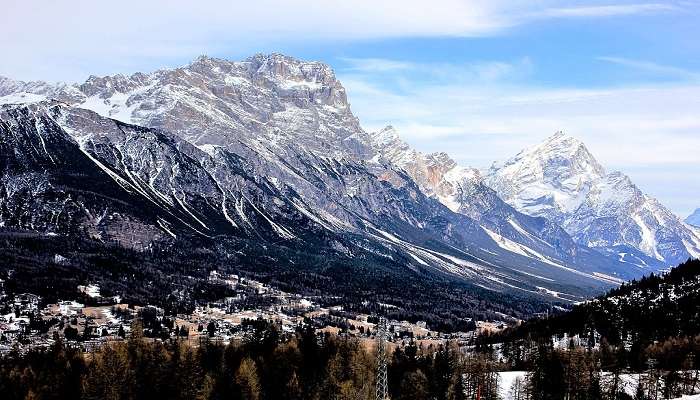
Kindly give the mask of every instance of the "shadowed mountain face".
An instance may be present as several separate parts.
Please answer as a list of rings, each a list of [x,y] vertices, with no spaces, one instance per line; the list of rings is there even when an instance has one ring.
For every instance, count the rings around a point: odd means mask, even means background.
[[[204,240],[210,243],[243,241],[272,249],[281,256],[274,261],[286,268],[302,268],[284,257],[285,252],[311,251],[347,268],[369,261],[396,278],[438,279],[497,293],[513,293],[545,300],[574,301],[646,271],[616,254],[612,257],[594,250],[557,215],[531,215],[489,179],[483,178],[478,171],[457,166],[446,154],[424,155],[409,148],[390,130],[367,134],[349,109],[344,89],[327,65],[276,55],[258,55],[239,63],[202,57],[186,67],[130,76],[94,77],[79,85],[14,82],[6,79],[0,81],[0,148],[4,157],[0,169],[0,217],[4,227],[87,237],[138,249],[185,240]],[[594,175],[600,173],[602,166],[579,165]]]

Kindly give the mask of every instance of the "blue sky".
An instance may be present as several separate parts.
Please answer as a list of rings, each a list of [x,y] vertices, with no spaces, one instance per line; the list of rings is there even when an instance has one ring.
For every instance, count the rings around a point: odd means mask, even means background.
[[[628,173],[636,184],[684,217],[700,204],[700,29],[700,1],[563,1],[545,0],[483,1],[433,0],[429,2],[395,1],[291,1],[257,0],[254,4],[225,1],[153,1],[145,3],[127,0],[116,6],[76,0],[70,8],[58,2],[4,0],[0,22],[0,74],[11,78],[79,81],[91,74],[125,73],[184,65],[200,54],[238,60],[257,52],[278,52],[331,64],[347,89],[353,110],[368,131],[391,123],[407,141],[422,151],[446,151],[463,164],[481,167],[510,156],[561,129],[583,140],[605,166]]]

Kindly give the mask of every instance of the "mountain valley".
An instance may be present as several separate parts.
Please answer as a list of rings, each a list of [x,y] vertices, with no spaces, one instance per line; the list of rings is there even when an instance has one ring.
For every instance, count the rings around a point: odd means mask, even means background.
[[[53,84],[0,79],[0,150],[5,157],[0,165],[0,223],[8,235],[29,233],[52,240],[87,240],[140,252],[179,247],[208,249],[221,257],[211,268],[258,274],[275,270],[267,277],[291,288],[301,275],[332,281],[356,305],[377,294],[378,286],[396,287],[388,297],[400,302],[408,293],[400,293],[401,282],[418,281],[411,293],[427,291],[420,314],[438,303],[462,299],[445,309],[462,309],[460,319],[476,310],[468,302],[490,300],[479,309],[524,316],[545,308],[551,301],[565,307],[626,281],[700,255],[700,235],[652,198],[644,194],[621,173],[606,173],[581,142],[559,133],[501,165],[482,171],[457,165],[446,153],[423,154],[404,143],[391,126],[377,132],[366,132],[351,111],[344,88],[327,65],[273,54],[257,55],[240,62],[201,57],[184,67],[126,76],[90,77],[84,84]],[[297,286],[297,290],[332,293],[308,282]],[[529,299],[521,308],[511,306],[522,298]],[[452,290],[438,290],[445,282]]]

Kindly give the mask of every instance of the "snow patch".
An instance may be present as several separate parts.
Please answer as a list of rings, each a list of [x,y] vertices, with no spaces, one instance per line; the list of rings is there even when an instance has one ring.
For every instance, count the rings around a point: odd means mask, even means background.
[[[0,104],[26,104],[40,102],[46,100],[46,96],[42,95],[24,92],[19,92],[4,96],[0,96]]]
[[[639,214],[634,214],[632,218],[641,230],[642,236],[642,241],[640,244],[640,248],[648,255],[654,256],[656,258],[663,261],[664,259],[658,252],[657,248],[657,244],[653,233],[643,220]]]

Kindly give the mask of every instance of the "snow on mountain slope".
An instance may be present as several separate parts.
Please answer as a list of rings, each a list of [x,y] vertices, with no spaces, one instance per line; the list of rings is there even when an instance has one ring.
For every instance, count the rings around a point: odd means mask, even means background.
[[[275,54],[254,56],[241,63],[202,57],[185,67],[129,76],[93,77],[81,85],[2,82],[0,95],[9,97],[28,92],[49,99],[49,117],[75,141],[80,152],[119,187],[154,209],[154,220],[146,221],[165,235],[179,237],[188,232],[214,238],[218,235],[261,237],[271,242],[302,243],[328,236],[329,245],[354,255],[363,252],[338,238],[353,235],[351,241],[362,248],[402,260],[406,267],[464,279],[492,290],[537,292],[539,286],[578,297],[611,283],[603,276],[617,274],[617,264],[598,265],[583,255],[591,250],[579,248],[554,225],[522,215],[514,219],[500,218],[498,213],[455,213],[422,193],[429,186],[418,184],[400,168],[381,162],[370,136],[362,130],[347,103],[345,91],[328,66]],[[483,226],[531,250],[516,253],[509,250],[487,233]],[[450,158],[437,154],[428,161],[435,169],[442,170]],[[83,109],[124,122],[135,123],[148,128],[111,122]],[[466,177],[470,170],[458,173],[453,167],[454,182]],[[480,184],[486,198],[497,197],[493,191]],[[375,233],[379,230],[389,233],[396,241]],[[507,216],[515,212],[508,206]]]
[[[580,141],[566,135],[562,132],[558,132],[543,143],[525,150],[501,165],[495,164],[487,174],[487,183],[498,192],[505,201],[531,215],[542,216],[561,224],[565,223],[565,214],[574,212],[585,199],[585,196],[593,185],[605,177],[605,171]]]
[[[254,239],[258,244],[334,248],[349,257],[366,257],[367,251],[412,270],[448,277],[492,290],[547,296],[539,287],[565,294],[558,299],[576,301],[587,294],[612,282],[597,275],[561,267],[532,253],[512,254],[493,245],[488,237],[471,219],[452,212],[410,188],[411,181],[398,190],[355,164],[339,164],[326,166],[346,182],[353,178],[362,180],[352,200],[333,199],[338,193],[332,190],[315,193],[318,202],[327,202],[325,209],[318,209],[306,203],[306,198],[285,187],[277,188],[273,179],[252,174],[256,170],[247,161],[223,150],[213,156],[182,139],[162,131],[138,127],[103,118],[92,112],[55,103],[2,106],[0,130],[3,138],[2,154],[14,154],[1,165],[0,220],[4,226],[44,232],[85,233],[99,240],[114,241],[137,248],[147,247],[153,241],[197,235],[213,240],[226,237]]]
[[[202,56],[186,67],[157,71],[149,74],[137,73],[130,76],[119,75],[102,77],[91,76],[85,83],[73,85],[0,81],[0,96],[30,93],[92,110],[103,116],[138,125],[165,129],[178,134],[195,145],[235,146],[237,142],[255,142],[273,147],[293,143],[304,146],[307,150],[328,156],[342,156],[348,153],[363,153],[360,144],[349,137],[361,131],[358,121],[350,111],[344,89],[328,65],[317,62],[304,62],[279,54],[253,56],[241,62],[235,62]]]
[[[524,150],[503,164],[494,164],[486,174],[484,182],[495,190],[507,202],[520,211],[529,215],[545,217],[559,224],[579,243],[612,254],[618,254],[622,261],[644,266],[663,267],[675,265],[689,258],[700,256],[700,240],[696,232],[690,229],[676,216],[653,198],[645,194],[625,175],[619,172],[607,172],[595,159],[582,142],[560,131],[542,143]]]
[[[643,268],[621,265],[618,257],[612,259],[575,243],[568,233],[556,224],[545,218],[528,216],[516,210],[501,199],[496,192],[484,184],[482,174],[477,169],[460,166],[445,153],[423,154],[413,149],[401,139],[393,127],[389,126],[379,131],[370,133],[370,145],[377,153],[374,158],[379,162],[388,162],[405,170],[428,196],[435,198],[453,211],[467,216],[475,220],[500,248],[527,257],[533,257],[552,265],[568,264],[577,266],[579,270],[595,271],[620,277],[632,277],[643,273]]]

